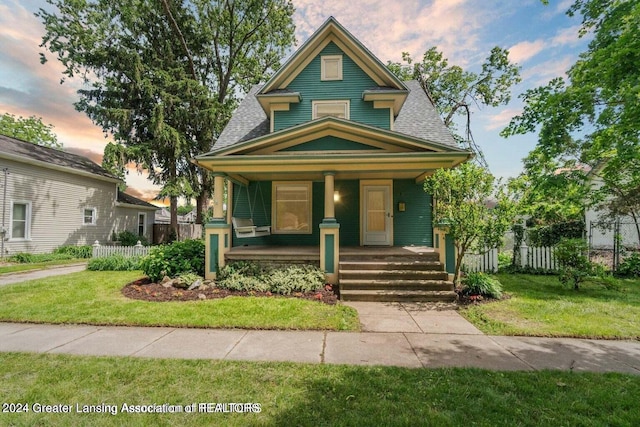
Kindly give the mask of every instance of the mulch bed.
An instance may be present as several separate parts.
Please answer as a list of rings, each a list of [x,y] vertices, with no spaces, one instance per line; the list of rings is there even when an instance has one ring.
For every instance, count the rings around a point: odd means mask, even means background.
[[[460,306],[477,305],[491,303],[504,300],[507,300],[511,298],[511,294],[503,293],[501,298],[497,299],[484,297],[477,295],[465,295],[457,288],[456,292],[458,296],[457,304]]]
[[[206,300],[224,298],[231,296],[249,296],[279,298],[296,298],[322,302],[331,305],[336,304],[338,298],[329,285],[319,292],[301,293],[294,293],[290,295],[283,295],[273,294],[269,292],[255,292],[233,291],[212,287],[205,289],[196,289],[192,290],[180,289],[172,287],[167,288],[160,284],[151,282],[147,277],[130,283],[122,289],[122,294],[127,297],[133,299],[158,302],[175,301],[191,301]]]

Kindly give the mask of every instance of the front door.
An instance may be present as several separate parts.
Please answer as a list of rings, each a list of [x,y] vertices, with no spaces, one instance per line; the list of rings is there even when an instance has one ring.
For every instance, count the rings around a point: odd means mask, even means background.
[[[363,189],[363,245],[371,245],[392,246],[392,216],[391,185],[365,185]]]

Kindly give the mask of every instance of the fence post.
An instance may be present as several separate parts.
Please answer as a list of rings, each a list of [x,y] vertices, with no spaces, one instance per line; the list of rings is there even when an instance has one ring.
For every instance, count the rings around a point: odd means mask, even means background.
[[[526,244],[523,239],[521,246],[520,247],[520,267],[525,267],[529,264],[528,257],[528,248]]]

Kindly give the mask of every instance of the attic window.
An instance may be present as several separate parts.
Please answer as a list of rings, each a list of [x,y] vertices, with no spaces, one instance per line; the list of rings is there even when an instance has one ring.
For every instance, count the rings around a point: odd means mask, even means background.
[[[313,101],[312,105],[313,107],[313,114],[312,119],[318,119],[323,117],[330,116],[349,120],[349,100],[342,100],[336,101],[332,100],[330,101]]]
[[[321,81],[341,80],[343,79],[342,72],[342,55],[328,55],[324,56],[321,56]]]

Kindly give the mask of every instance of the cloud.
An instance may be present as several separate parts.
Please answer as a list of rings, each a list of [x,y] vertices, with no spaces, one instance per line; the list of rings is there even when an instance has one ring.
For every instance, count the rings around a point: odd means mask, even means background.
[[[522,74],[523,81],[531,79],[531,84],[535,86],[544,85],[548,83],[552,79],[559,76],[565,77],[568,70],[575,62],[575,56],[571,55],[567,55],[560,58],[554,58],[536,65],[532,67],[528,67]]]
[[[522,113],[522,109],[505,109],[495,114],[492,115],[487,118],[488,123],[484,126],[485,130],[491,130],[502,129],[507,126],[510,121],[513,117]]]
[[[509,56],[510,60],[516,63],[521,64],[536,55],[540,52],[545,48],[545,42],[541,39],[532,42],[528,41],[521,42],[509,48]]]
[[[151,190],[144,190],[128,187],[125,191],[125,193],[137,198],[154,204],[159,206],[164,205],[162,201],[154,200],[157,195],[157,191]]]

